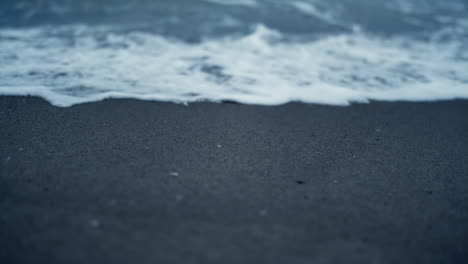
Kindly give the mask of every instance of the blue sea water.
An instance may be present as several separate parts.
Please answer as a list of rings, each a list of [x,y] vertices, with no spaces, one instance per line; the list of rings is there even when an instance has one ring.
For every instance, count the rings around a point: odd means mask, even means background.
[[[122,1],[118,0],[94,1],[39,0],[35,1],[0,1],[0,95],[40,95],[58,107],[111,98],[132,98],[179,102],[234,100],[241,103],[274,105],[294,101],[340,105],[371,100],[402,100],[417,101],[468,98],[468,0],[392,0],[386,1],[364,0],[206,0]]]

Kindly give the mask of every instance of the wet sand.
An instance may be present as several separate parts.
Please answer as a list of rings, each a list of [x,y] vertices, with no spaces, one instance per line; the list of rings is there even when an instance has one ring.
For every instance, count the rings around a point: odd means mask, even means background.
[[[413,103],[376,102],[339,107],[295,103],[273,107],[232,104],[196,103],[187,105],[121,99],[78,105],[68,108],[56,108],[39,98],[0,96],[0,263],[464,263],[468,263],[468,101]]]

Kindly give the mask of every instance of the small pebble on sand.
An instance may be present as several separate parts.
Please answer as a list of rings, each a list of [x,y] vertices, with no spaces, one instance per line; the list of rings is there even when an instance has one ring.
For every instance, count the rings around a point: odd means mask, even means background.
[[[100,226],[100,224],[99,220],[95,219],[93,219],[89,221],[89,223],[91,227],[96,228]]]

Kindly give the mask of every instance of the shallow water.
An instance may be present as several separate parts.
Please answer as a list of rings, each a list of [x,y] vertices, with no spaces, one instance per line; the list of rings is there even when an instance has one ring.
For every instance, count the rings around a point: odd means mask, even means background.
[[[211,0],[201,1],[58,1],[0,1],[0,94],[17,95],[38,95],[58,106],[65,106],[112,97],[134,98],[180,102],[229,100],[242,103],[275,105],[293,101],[343,105],[371,100],[411,100],[415,101],[468,98],[468,3],[462,0],[430,1],[411,0],[403,1],[353,1],[349,0],[317,1],[244,0],[240,1]]]

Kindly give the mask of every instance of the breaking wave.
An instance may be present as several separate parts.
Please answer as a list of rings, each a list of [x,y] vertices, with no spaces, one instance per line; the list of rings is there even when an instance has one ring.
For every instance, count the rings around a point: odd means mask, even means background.
[[[462,18],[438,17],[442,26],[433,31],[414,34],[377,34],[360,23],[344,23],[331,12],[324,12],[310,2],[293,1],[291,7],[306,16],[312,16],[329,25],[344,28],[332,34],[311,34],[288,32],[273,28],[265,23],[251,23],[244,34],[241,30],[215,36],[208,35],[197,41],[187,41],[174,36],[138,29],[122,30],[122,26],[109,24],[91,25],[76,23],[61,25],[46,24],[37,26],[0,28],[0,94],[41,96],[57,106],[65,106],[111,98],[132,98],[178,102],[211,101],[235,101],[240,103],[273,105],[294,101],[340,105],[371,100],[409,100],[413,101],[468,98],[468,20]],[[243,23],[232,16],[224,15],[224,24],[234,27]],[[245,1],[245,8],[257,8],[254,1]]]

